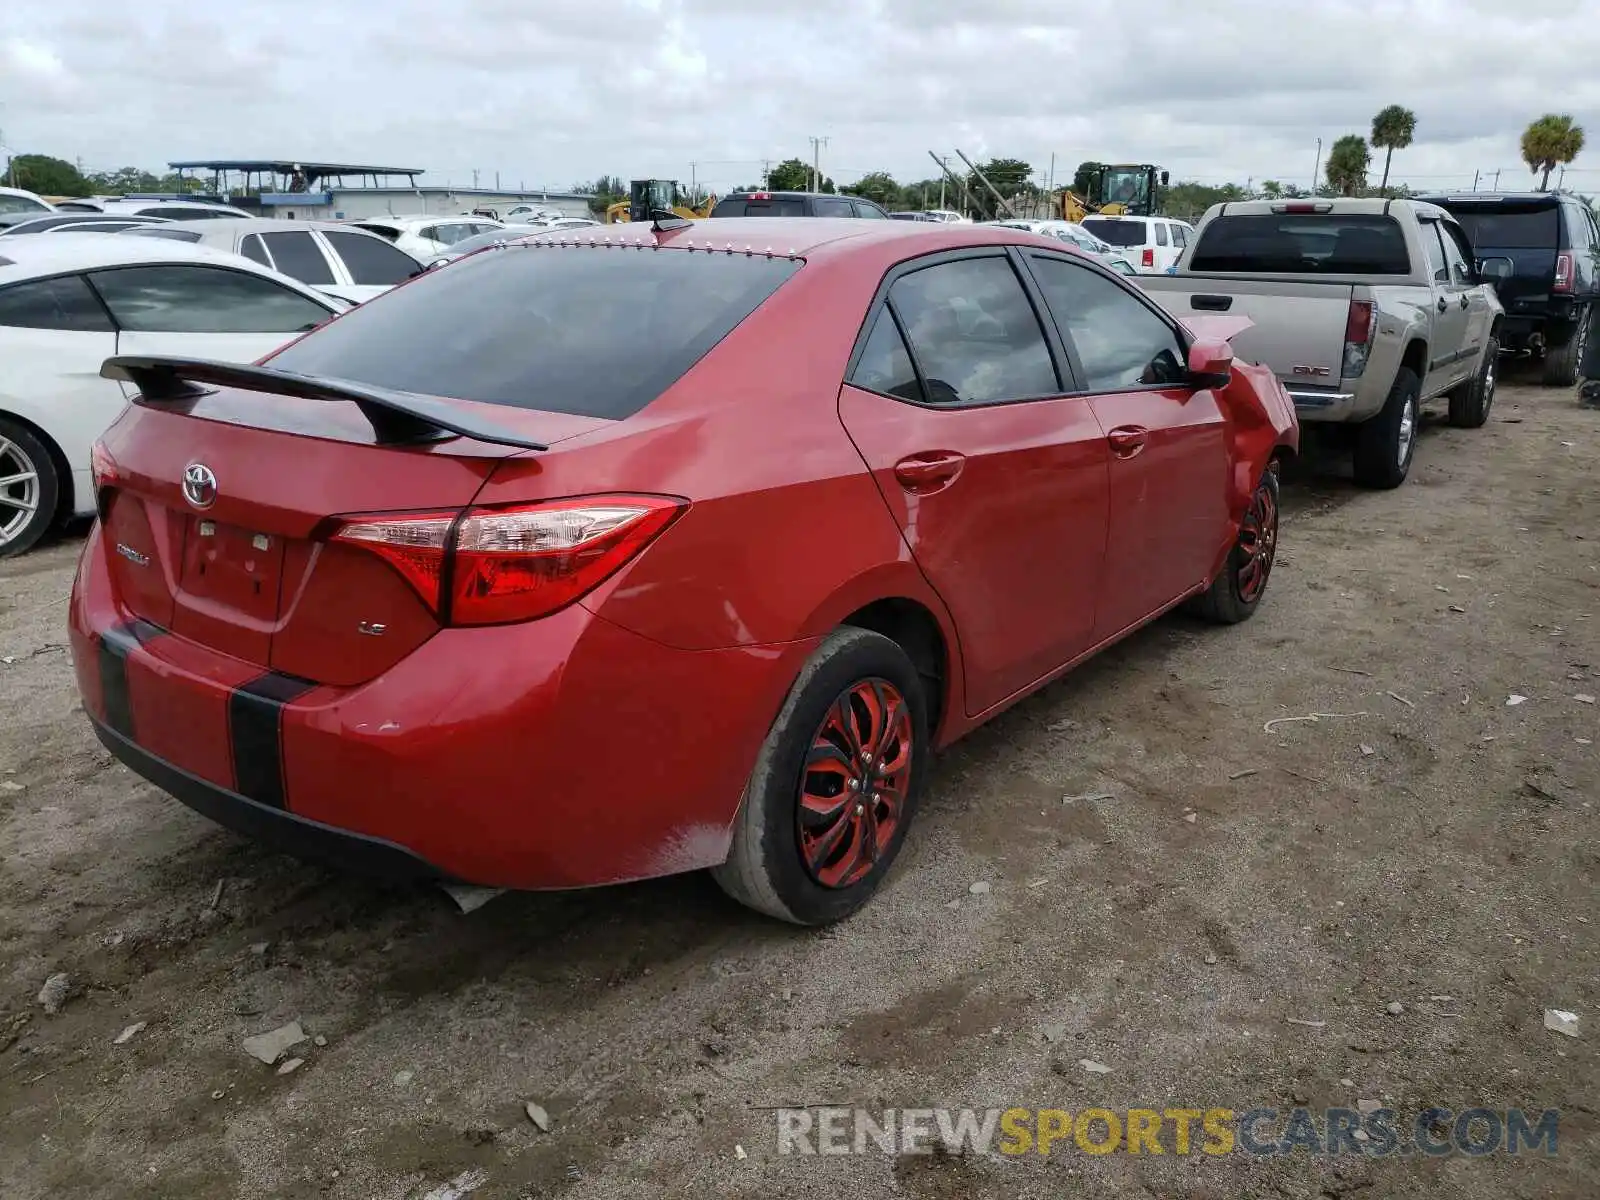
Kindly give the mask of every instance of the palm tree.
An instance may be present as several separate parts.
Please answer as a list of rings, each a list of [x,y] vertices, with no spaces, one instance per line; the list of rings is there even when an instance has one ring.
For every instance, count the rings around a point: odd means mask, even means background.
[[[1558,165],[1571,162],[1582,150],[1584,143],[1584,132],[1581,126],[1576,125],[1570,115],[1547,114],[1530,123],[1522,135],[1521,148],[1524,160],[1535,174],[1542,173],[1539,191],[1547,190],[1550,172]]]
[[[1360,135],[1350,134],[1336,140],[1330,150],[1326,168],[1328,184],[1341,195],[1352,196],[1365,189],[1370,158],[1370,152],[1366,142]]]
[[[1412,144],[1416,127],[1416,117],[1414,112],[1399,105],[1388,105],[1373,118],[1372,125],[1371,146],[1385,148],[1386,152],[1381,191],[1386,190],[1392,156],[1395,149],[1403,149]]]

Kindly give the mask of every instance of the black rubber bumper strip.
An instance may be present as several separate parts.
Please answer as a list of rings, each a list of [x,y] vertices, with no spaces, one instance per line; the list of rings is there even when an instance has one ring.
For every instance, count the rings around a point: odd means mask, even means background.
[[[282,711],[285,705],[317,686],[309,681],[273,672],[269,672],[235,689],[229,699],[229,730],[236,785],[242,795],[257,803],[280,809],[287,808],[283,777],[282,734]]]
[[[161,627],[143,619],[137,618],[110,626],[101,634],[98,652],[98,664],[106,725],[125,737],[132,738],[135,734],[126,670],[126,659],[133,649],[165,633]]]
[[[231,792],[154,756],[97,719],[91,718],[94,731],[110,753],[133,771],[170,794],[185,805],[221,825],[278,851],[354,873],[403,882],[461,882],[400,845],[301,817]]]

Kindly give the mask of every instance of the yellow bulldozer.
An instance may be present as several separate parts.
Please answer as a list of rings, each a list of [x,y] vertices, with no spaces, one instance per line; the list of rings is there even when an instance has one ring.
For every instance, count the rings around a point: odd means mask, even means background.
[[[1089,196],[1082,196],[1070,189],[1063,189],[1058,198],[1060,219],[1078,223],[1087,215],[1155,215],[1159,209],[1162,189],[1169,183],[1169,173],[1150,164],[1100,164],[1090,177]]]
[[[654,212],[669,211],[681,218],[693,220],[708,218],[717,201],[716,195],[710,195],[697,207],[691,206],[675,180],[631,180],[629,199],[611,204],[605,211],[605,223],[651,220]]]

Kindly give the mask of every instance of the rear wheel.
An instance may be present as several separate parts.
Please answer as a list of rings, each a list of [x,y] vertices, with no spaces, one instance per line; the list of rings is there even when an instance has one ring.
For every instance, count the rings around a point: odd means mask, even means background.
[[[1580,311],[1570,336],[1561,345],[1547,347],[1544,358],[1541,381],[1545,386],[1570,387],[1577,382],[1589,334],[1589,321],[1587,312]]]
[[[1449,420],[1452,425],[1463,428],[1478,428],[1485,424],[1493,402],[1498,375],[1499,342],[1492,336],[1488,341],[1480,371],[1473,379],[1459,386],[1449,397]]]
[[[1264,594],[1274,564],[1278,533],[1279,481],[1276,471],[1270,468],[1264,474],[1245,513],[1236,542],[1223,569],[1206,592],[1197,597],[1192,606],[1194,612],[1205,619],[1222,624],[1240,623],[1252,616]]]
[[[0,558],[20,554],[33,546],[48,528],[55,515],[59,492],[59,482],[53,460],[46,448],[29,429],[0,417]]]
[[[1409,367],[1400,367],[1384,407],[1378,414],[1358,427],[1354,455],[1354,478],[1361,486],[1385,489],[1397,487],[1405,480],[1412,460],[1420,418],[1420,378]]]
[[[711,874],[731,897],[767,915],[802,925],[821,925],[842,919],[860,908],[876,890],[901,848],[919,797],[928,759],[928,708],[922,682],[906,652],[893,640],[868,630],[845,626],[827,637],[800,673],[761,748],[742,801],[728,861]]]

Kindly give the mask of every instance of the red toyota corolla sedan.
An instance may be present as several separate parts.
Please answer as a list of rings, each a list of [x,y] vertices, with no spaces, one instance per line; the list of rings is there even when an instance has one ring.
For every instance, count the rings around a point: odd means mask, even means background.
[[[204,815],[294,853],[394,875],[527,889],[583,887],[709,867],[732,896],[773,916],[812,925],[847,916],[878,887],[905,839],[935,751],[1181,601],[1228,623],[1250,616],[1268,585],[1277,533],[1277,461],[1298,447],[1293,406],[1267,370],[1233,362],[1225,338],[1245,321],[1182,328],[1114,274],[1062,244],[1013,229],[892,222],[741,219],[545,236],[476,253],[340,316],[253,367],[160,358],[112,358],[103,370],[141,392],[95,449],[99,518],[83,551],[69,616],[79,685],[96,733],[119,759]]]

